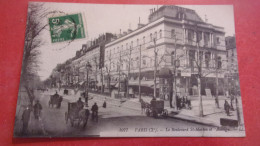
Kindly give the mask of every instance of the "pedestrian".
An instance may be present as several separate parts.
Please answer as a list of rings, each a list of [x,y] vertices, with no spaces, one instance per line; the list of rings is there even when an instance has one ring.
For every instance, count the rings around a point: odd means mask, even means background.
[[[177,108],[177,110],[180,110],[181,108],[181,100],[177,94],[176,96]]]
[[[63,99],[62,96],[59,96],[58,100],[59,99],[58,101],[57,108],[60,108],[61,107],[61,103]]]
[[[228,102],[227,101],[226,99],[224,105],[224,109],[226,112],[227,116],[231,115],[230,114],[229,109],[230,111],[230,106]]]
[[[77,102],[77,109],[79,112],[82,108],[83,110],[84,104],[81,99],[80,97]]]
[[[38,120],[40,116],[42,108],[42,106],[39,101],[40,100],[36,100],[36,104],[34,106],[34,115],[35,119],[37,119]]]
[[[104,101],[103,106],[103,108],[106,108],[106,101]]]
[[[28,130],[28,125],[30,118],[30,113],[31,111],[28,105],[23,112],[22,117],[23,126],[22,131],[23,134],[26,134]]]
[[[185,108],[186,108],[186,101],[183,95],[182,98],[182,107]]]
[[[191,101],[189,96],[186,96],[187,105],[188,109],[192,110],[191,109]]]
[[[94,103],[94,104],[91,109],[92,113],[92,120],[98,122],[98,108],[97,103]]]
[[[230,110],[234,111],[233,103],[234,97],[235,99],[234,95],[231,95],[230,100]]]

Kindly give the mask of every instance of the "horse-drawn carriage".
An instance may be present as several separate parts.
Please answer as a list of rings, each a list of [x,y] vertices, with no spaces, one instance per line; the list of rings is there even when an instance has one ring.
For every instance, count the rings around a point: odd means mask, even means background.
[[[82,122],[83,124],[83,129],[87,124],[87,123],[90,113],[88,109],[84,109],[83,107],[79,106],[78,102],[68,102],[68,110],[69,111],[65,112],[65,118],[66,124],[70,121],[72,128],[74,125],[76,121],[78,125],[79,126]]]
[[[68,91],[69,93],[68,89],[64,89],[63,95],[64,93],[64,95],[68,95]]]
[[[164,101],[162,100],[152,100],[150,104],[146,102],[142,101],[141,102],[142,109],[144,109],[147,116],[151,116],[155,118],[159,118],[157,117],[161,116],[165,118],[167,118],[168,114],[168,113],[167,109],[164,109]]]
[[[53,94],[55,95],[51,95],[50,97],[49,104],[49,108],[51,106],[52,108],[55,104],[56,106],[56,108],[60,108],[62,100],[63,100],[63,97],[57,94]]]

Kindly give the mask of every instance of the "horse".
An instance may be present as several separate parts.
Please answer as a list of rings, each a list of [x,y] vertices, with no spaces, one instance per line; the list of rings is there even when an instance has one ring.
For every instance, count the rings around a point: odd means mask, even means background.
[[[87,109],[81,109],[79,112],[79,114],[78,127],[82,121],[83,123],[83,128],[85,128],[87,124],[90,113],[91,112]]]
[[[56,108],[60,108],[62,100],[63,100],[63,97],[58,95],[51,95],[50,98],[49,103],[49,107],[54,107],[52,106],[56,105]]]

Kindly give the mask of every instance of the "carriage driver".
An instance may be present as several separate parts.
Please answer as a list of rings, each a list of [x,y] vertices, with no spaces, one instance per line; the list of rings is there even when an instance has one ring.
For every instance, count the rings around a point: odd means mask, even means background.
[[[55,97],[59,97],[59,94],[57,93],[57,89],[56,92],[53,96]]]
[[[84,105],[80,97],[77,102],[77,106],[78,110],[79,110],[83,109]]]

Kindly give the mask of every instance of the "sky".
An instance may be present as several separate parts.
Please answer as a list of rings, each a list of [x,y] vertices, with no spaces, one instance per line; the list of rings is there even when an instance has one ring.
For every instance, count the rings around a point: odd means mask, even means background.
[[[71,43],[65,42],[55,43],[51,43],[50,32],[48,27],[40,34],[43,41],[44,45],[39,48],[41,54],[39,59],[40,63],[40,68],[38,73],[42,81],[43,80],[47,79],[50,75],[52,71],[58,63],[63,63],[70,58],[74,57],[77,50],[81,49],[82,45],[86,43],[89,40],[96,38],[101,34],[108,32],[115,33],[119,34],[120,30],[125,31],[129,28],[135,30],[139,21],[139,17],[142,24],[146,24],[148,22],[148,18],[150,11],[149,9],[154,8],[160,7],[160,5],[118,5],[106,4],[108,5],[100,4],[90,4],[68,3],[45,3],[44,5],[49,11],[56,10],[69,14],[81,13],[84,20],[84,24],[86,36],[86,38],[82,39],[75,40]],[[234,20],[233,5],[178,5],[180,6],[192,9],[196,11],[203,20],[205,19],[205,15],[207,15],[208,23],[215,25],[224,27],[226,32],[226,36],[233,36],[235,33]],[[65,15],[63,14],[52,14],[43,19],[42,18],[42,22],[47,24],[49,18],[58,15]]]

